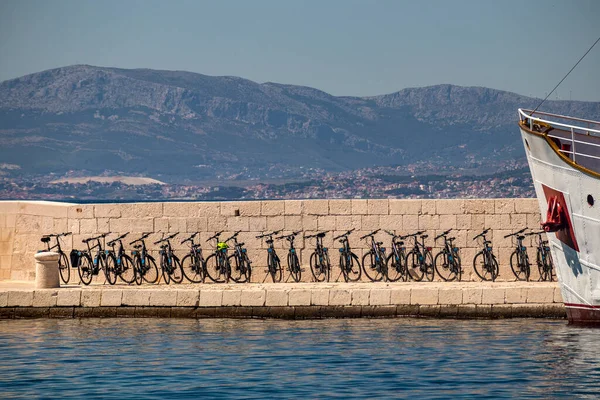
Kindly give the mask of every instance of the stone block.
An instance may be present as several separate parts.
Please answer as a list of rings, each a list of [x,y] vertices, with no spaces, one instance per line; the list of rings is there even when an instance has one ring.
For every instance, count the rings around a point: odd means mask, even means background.
[[[537,304],[534,303],[530,304],[518,304],[513,305],[512,310],[512,318],[541,318],[545,317],[545,304]]]
[[[471,229],[477,231],[478,233],[482,231],[482,230],[486,228],[485,223],[485,215],[472,215],[471,218]]]
[[[284,218],[284,229],[288,231],[302,231],[303,229],[302,220],[302,216],[298,215],[294,215],[288,216],[286,215]]]
[[[150,232],[154,231],[154,218],[120,218],[118,219],[112,219],[109,221],[110,231],[113,232]]]
[[[541,304],[548,303],[553,303],[554,299],[554,287],[528,287],[527,290],[527,303],[537,303]]]
[[[439,289],[432,287],[423,288],[419,287],[411,288],[411,297],[410,304],[415,305],[434,305],[438,304],[439,294]]]
[[[431,318],[438,318],[440,313],[441,307],[440,305],[419,305],[419,316]]]
[[[73,318],[74,316],[74,307],[51,307],[53,308],[49,308],[49,318]]]
[[[380,216],[376,215],[372,215],[364,216],[364,214],[361,218],[361,229],[362,229],[366,231],[372,231],[380,228]]]
[[[553,302],[556,303],[564,303],[563,297],[559,286],[554,288],[554,293]],[[1,303],[0,305],[1,307]]]
[[[351,200],[352,210],[352,214],[355,215],[365,215],[368,213],[367,200],[363,199],[353,199]]]
[[[84,234],[94,234],[98,232],[97,221],[96,219],[81,219],[79,222],[80,225],[79,229],[79,233]]]
[[[449,214],[458,215],[464,213],[464,203],[465,203],[463,199],[439,199],[435,201],[436,213],[440,215],[451,215]]]
[[[465,304],[481,304],[482,302],[482,294],[483,292],[481,288],[472,288],[468,287],[470,288],[464,288],[463,290],[462,303]]]
[[[435,215],[437,214],[436,205],[436,201],[434,200],[422,200],[421,203],[421,215]]]
[[[357,305],[364,306],[369,305],[369,300],[370,290],[368,289],[354,289],[351,293],[351,304],[353,305]]]
[[[113,203],[108,203],[106,204],[98,204],[94,205],[94,218],[121,218],[121,208],[119,204]]]
[[[89,289],[85,289],[81,291],[81,307],[99,307],[101,300],[101,294],[102,294],[101,290]]]
[[[241,302],[241,290],[225,290],[223,291],[222,300],[222,306],[233,306],[237,307],[240,306]]]
[[[157,307],[168,307],[177,306],[177,290],[165,290],[155,289],[150,291],[149,305]]]
[[[348,199],[346,200],[329,200],[329,215],[352,215],[352,201]]]
[[[188,210],[193,209],[196,203],[165,203],[160,202],[156,203],[128,203],[120,204],[122,217],[132,219],[151,219],[165,215],[165,216],[176,217],[183,217],[192,216],[188,214]],[[167,213],[163,213],[163,208],[177,209],[175,210],[179,211],[171,214]]]
[[[381,305],[379,306],[361,306],[361,316],[371,318],[389,318],[397,316],[397,306],[393,305]]]
[[[329,306],[342,306],[351,305],[351,291],[344,289],[329,289]]]
[[[540,211],[538,199],[534,198],[529,199],[525,198],[519,198],[517,199],[513,199],[514,203],[515,212],[519,213],[530,214],[538,214],[539,216]]]
[[[370,215],[389,215],[388,199],[367,199],[367,213]]]
[[[527,224],[527,215],[525,214],[511,214],[510,217],[510,228],[514,230],[517,230],[528,227]]]
[[[31,307],[33,304],[34,291],[30,290],[25,291],[8,291],[8,295],[7,304],[8,307]]]
[[[199,290],[193,289],[181,289],[177,291],[177,307],[197,307],[199,302]]]
[[[262,232],[266,230],[267,223],[266,217],[249,217],[248,220],[249,231],[252,232]]]
[[[302,218],[302,225],[304,230],[307,231],[316,231],[317,229],[317,224],[318,218],[317,216],[309,215],[303,215]]]
[[[81,304],[81,289],[59,289],[57,297],[57,306],[70,306],[79,307]]]
[[[44,318],[48,317],[49,313],[49,307],[16,307],[14,311],[15,318]]]
[[[241,292],[241,306],[248,306],[257,307],[265,305],[266,298],[266,294],[265,290],[246,289]]]
[[[526,214],[526,222],[527,226],[533,229],[536,229],[540,227],[542,222],[540,214],[539,213],[537,214]]]
[[[288,306],[288,294],[287,290],[272,289],[268,289],[266,292],[266,298],[263,303],[267,306],[274,306],[279,307],[284,306]],[[260,300],[255,300],[258,301]],[[261,304],[256,304],[259,305]]]
[[[227,229],[232,232],[241,231],[248,231],[249,229],[249,221],[248,217],[238,217],[235,216],[231,217],[227,217]]]
[[[415,231],[419,230],[419,216],[415,215],[403,215],[403,223],[402,221],[403,230],[408,233],[411,232],[415,232]]]
[[[439,230],[456,229],[457,227],[457,216],[455,215],[440,215],[439,218]]]
[[[124,306],[141,307],[145,307],[149,306],[150,298],[150,290],[142,289],[130,289],[128,290],[123,290],[121,304]]]
[[[58,290],[54,289],[36,289],[34,293],[33,302],[33,307],[55,307],[57,304],[57,300]]]
[[[334,231],[336,228],[336,217],[334,216],[319,216],[317,222],[317,229],[319,230]]]
[[[267,230],[272,231],[279,230],[283,230],[285,226],[285,219],[283,215],[279,216],[275,216],[269,217],[267,219]]]
[[[395,287],[391,289],[390,298],[390,304],[401,305],[410,305],[411,289],[407,287],[403,288],[404,287]]]
[[[386,288],[372,288],[370,292],[369,304],[377,306],[390,305],[391,303],[391,290]]]
[[[186,218],[186,232],[190,233],[207,231],[207,217],[196,217],[192,218]],[[156,221],[158,220],[155,220],[155,228],[157,231],[156,226]]]
[[[4,291],[5,292],[0,292],[0,307],[7,307],[8,305],[8,292]]]
[[[94,205],[76,205],[68,207],[67,216],[70,220],[71,218],[78,219],[82,219],[86,218],[89,219],[94,218]]]
[[[284,202],[279,200],[274,201],[261,201],[261,215],[266,216],[284,216]]]
[[[109,232],[110,230],[110,225],[109,223],[110,219],[108,218],[98,218],[97,220],[96,218],[98,232]]]
[[[421,212],[421,200],[409,200],[389,199],[389,214],[396,215],[419,215]]]
[[[515,211],[515,204],[514,199],[496,199],[495,198],[494,203],[495,214],[513,214]]]
[[[303,200],[302,206],[304,215],[329,215],[329,207],[328,200]]]
[[[399,316],[418,316],[419,314],[419,306],[417,305],[403,304],[401,305],[397,305],[396,308],[396,315]]]
[[[482,304],[505,304],[505,288],[486,288],[482,290]]]
[[[460,288],[439,288],[439,305],[455,305],[462,304],[463,300],[462,295],[463,297],[463,290]]]
[[[491,311],[491,318],[511,318],[512,316],[512,304],[492,304]]]
[[[380,217],[380,228],[386,230],[395,231],[400,234],[403,228],[402,222],[403,224],[403,216],[399,215],[389,215]],[[386,237],[386,241],[390,237]]]
[[[240,216],[240,206],[241,202],[233,201],[225,201],[220,203],[220,215],[229,217],[230,216]]]
[[[103,289],[101,296],[101,301],[100,305],[103,307],[110,306],[114,307],[118,307],[122,305],[123,292],[122,290],[114,289]],[[126,290],[129,291],[131,290]]]
[[[551,303],[553,304],[545,304],[544,307],[544,314],[545,318],[557,318],[564,319],[567,317],[566,313],[566,309],[564,305],[556,303]]]
[[[285,200],[284,203],[284,209],[285,215],[301,215],[302,213],[302,205],[304,203],[300,200]]]
[[[223,291],[219,290],[201,289],[200,292],[199,303],[199,307],[218,307],[222,306],[222,299]]]
[[[456,215],[456,224],[454,228],[460,230],[466,230],[471,229],[471,220],[472,216],[467,214],[463,214],[459,215]]]
[[[491,199],[469,199],[464,201],[464,212],[468,214],[495,214],[495,200]]]
[[[311,305],[314,306],[325,306],[329,305],[329,301],[330,291],[329,289],[324,289],[318,288],[320,289],[312,289],[311,292]]]
[[[227,217],[222,216],[218,215],[209,215],[207,218],[207,231],[213,232],[217,231],[226,230],[227,228]]]
[[[311,290],[307,289],[292,289],[288,294],[288,302],[289,306],[311,306],[311,298],[312,294]]]
[[[418,226],[420,230],[429,230],[440,229],[440,223],[439,218],[441,218],[437,215],[421,215],[417,218],[419,218],[418,222]]]

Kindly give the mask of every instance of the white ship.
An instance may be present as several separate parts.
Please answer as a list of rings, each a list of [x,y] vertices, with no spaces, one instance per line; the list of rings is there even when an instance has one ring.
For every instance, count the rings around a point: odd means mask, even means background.
[[[600,324],[600,122],[519,109],[519,125],[528,160],[543,221],[542,226],[546,231],[569,322],[579,324]]]

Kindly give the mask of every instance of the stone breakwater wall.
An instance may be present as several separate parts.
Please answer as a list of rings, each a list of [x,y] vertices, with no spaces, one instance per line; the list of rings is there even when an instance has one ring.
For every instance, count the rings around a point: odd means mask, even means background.
[[[73,204],[46,202],[10,201],[0,202],[0,280],[31,280],[35,279],[34,254],[43,247],[39,237],[44,234],[70,231],[74,235],[64,238],[64,250],[85,249],[81,239],[109,231],[115,235],[130,232],[128,239],[134,240],[143,232],[182,232],[173,242],[176,252],[182,256],[188,248],[179,244],[185,236],[197,231],[206,255],[210,253],[213,245],[205,242],[215,231],[225,230],[223,237],[241,229],[239,240],[245,242],[249,256],[253,263],[253,282],[262,282],[266,274],[266,243],[254,237],[262,232],[282,229],[286,233],[299,230],[309,234],[324,230],[330,231],[324,242],[329,249],[333,266],[332,279],[339,278],[337,243],[331,237],[354,227],[357,231],[350,236],[351,245],[360,258],[369,246],[358,238],[378,228],[394,230],[401,235],[424,229],[429,235],[426,243],[434,248],[434,256],[441,243],[434,244],[432,237],[452,227],[465,269],[463,280],[479,280],[472,269],[472,258],[482,246],[471,239],[485,228],[493,229],[489,235],[500,264],[499,280],[514,280],[508,261],[512,250],[511,240],[502,238],[507,234],[525,227],[538,229],[541,223],[537,199],[465,199],[437,200],[353,199],[349,200],[294,200],[223,202],[180,202],[89,204]],[[311,281],[309,259],[314,243],[299,236],[296,242],[301,263],[304,267],[303,281]],[[276,246],[284,266],[286,258],[285,241],[277,241]],[[161,238],[160,234],[154,234],[146,241],[152,251],[159,250],[151,242]],[[377,236],[389,248],[390,237],[381,231]],[[532,279],[537,279],[537,269],[533,266]],[[530,259],[535,261],[535,253],[529,248]],[[528,237],[525,244],[530,247],[532,239]],[[77,279],[77,273],[71,273],[72,279]]]
[[[565,318],[566,314],[558,285],[554,283],[497,282],[493,283],[466,282],[452,283],[345,283],[321,284],[301,283],[297,284],[209,285],[145,286],[135,288],[126,286],[93,286],[81,288],[39,289],[20,287],[0,288],[0,319],[47,317],[73,318],[84,317],[169,317],[192,318],[284,318],[288,319],[362,317],[387,317],[482,318]]]

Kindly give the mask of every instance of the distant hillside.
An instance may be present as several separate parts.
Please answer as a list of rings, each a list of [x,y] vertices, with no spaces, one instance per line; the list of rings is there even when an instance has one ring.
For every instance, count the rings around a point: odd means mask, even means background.
[[[499,160],[524,157],[516,125],[518,107],[535,107],[539,100],[493,89],[445,85],[406,89],[391,94],[372,97],[336,97],[312,88],[272,83],[260,84],[238,77],[213,77],[189,72],[140,69],[130,70],[77,65],[45,71],[0,83],[0,163],[20,165],[20,172],[44,173],[83,170],[98,174],[110,169],[125,174],[180,178],[201,176],[207,170],[215,172],[221,169],[252,171],[262,169],[312,167],[335,171],[378,165],[401,164],[431,160],[442,164],[459,165],[476,160]],[[548,101],[543,110],[600,120],[600,103],[568,101]]]

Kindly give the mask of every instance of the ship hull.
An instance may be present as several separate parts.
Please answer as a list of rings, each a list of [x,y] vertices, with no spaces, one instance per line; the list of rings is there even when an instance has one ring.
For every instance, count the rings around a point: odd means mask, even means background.
[[[549,204],[553,197],[560,199],[565,209],[566,227],[557,232],[547,233],[548,240],[567,313],[568,321],[573,324],[589,324],[600,325],[600,177],[591,172],[583,170],[570,160],[572,156],[552,145],[549,138],[543,134],[527,128],[524,124],[520,124],[521,134],[533,180],[541,214],[542,222],[546,221]]]

